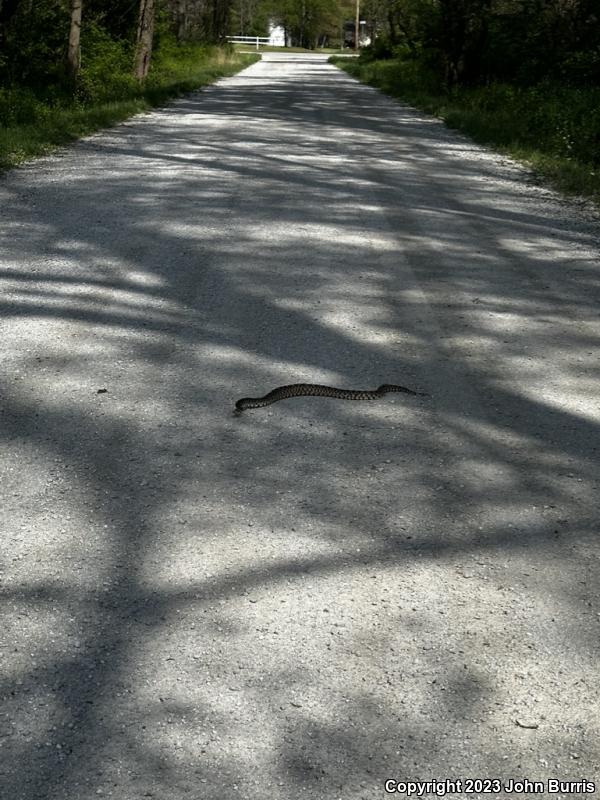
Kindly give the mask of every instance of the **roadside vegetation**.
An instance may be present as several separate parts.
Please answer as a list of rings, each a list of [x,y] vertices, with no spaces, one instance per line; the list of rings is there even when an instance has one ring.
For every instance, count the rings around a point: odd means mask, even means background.
[[[350,74],[418,108],[439,116],[450,126],[527,163],[563,191],[589,196],[600,202],[600,15],[592,2],[551,0],[534,2],[499,0],[451,2],[422,0],[386,0],[376,5],[380,16],[370,22],[380,32],[373,45],[364,49],[357,60],[339,59],[336,63]]]
[[[186,29],[165,5],[152,6],[152,16],[148,19],[148,0],[139,3],[91,0],[81,9],[81,0],[36,0],[12,3],[0,0],[0,168],[8,168],[103,127],[114,124],[130,116],[235,72],[256,60],[258,56],[238,53],[232,47],[210,44],[216,37],[208,24],[199,16]],[[79,14],[75,27],[80,36],[73,44],[73,7],[78,4]],[[151,22],[151,40],[146,36]]]

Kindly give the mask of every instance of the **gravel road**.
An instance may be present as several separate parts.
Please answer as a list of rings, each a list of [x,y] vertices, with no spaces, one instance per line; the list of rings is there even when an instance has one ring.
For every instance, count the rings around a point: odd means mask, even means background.
[[[512,797],[508,780],[600,781],[600,570],[598,538],[600,483],[600,226],[591,213],[537,185],[525,169],[354,81],[318,56],[275,54],[235,76],[0,178],[1,432],[0,797],[7,800],[89,800],[93,798],[183,800],[371,800],[385,797],[384,781],[499,779],[489,795],[476,785],[456,797]],[[234,418],[233,401],[295,381],[364,389],[395,382],[431,393],[431,398],[391,395],[372,403],[300,397]],[[552,797],[589,797],[581,783]]]

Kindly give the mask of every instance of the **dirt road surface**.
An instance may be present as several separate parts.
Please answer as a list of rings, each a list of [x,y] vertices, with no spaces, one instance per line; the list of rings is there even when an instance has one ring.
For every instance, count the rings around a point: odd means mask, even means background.
[[[508,780],[600,781],[600,567],[598,557],[600,410],[600,228],[591,215],[536,184],[525,170],[347,77],[319,56],[277,54],[218,84],[6,175],[0,181],[1,670],[0,796],[9,800],[90,800],[94,798],[184,800],[362,800],[386,797],[384,783],[423,780],[498,779],[498,785],[463,785],[463,797],[513,797]],[[372,403],[300,397],[233,418],[233,401],[296,381],[363,389],[396,382],[431,393],[431,398],[391,395]],[[553,797],[590,796],[580,784]]]

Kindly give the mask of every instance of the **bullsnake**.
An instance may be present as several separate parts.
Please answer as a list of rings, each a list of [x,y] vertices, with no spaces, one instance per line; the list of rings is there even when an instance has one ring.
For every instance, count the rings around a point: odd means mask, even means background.
[[[375,390],[357,390],[341,389],[324,385],[297,383],[278,387],[260,398],[240,398],[235,405],[235,413],[240,414],[245,410],[265,407],[271,404],[291,397],[302,396],[322,396],[348,400],[371,400],[381,398],[385,393],[397,392],[428,397],[426,393],[413,390],[400,385],[390,384],[383,384]]]

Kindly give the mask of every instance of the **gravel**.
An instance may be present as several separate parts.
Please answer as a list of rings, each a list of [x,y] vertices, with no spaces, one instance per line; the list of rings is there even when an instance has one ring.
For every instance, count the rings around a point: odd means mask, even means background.
[[[598,559],[600,274],[595,214],[539,185],[526,169],[353,80],[316,55],[270,54],[242,73],[5,175],[0,182],[0,434],[0,593],[0,796],[16,800],[191,798],[362,800],[385,796],[384,781],[489,778],[502,782],[492,796],[509,797],[508,780],[600,781],[600,564]],[[317,382],[357,389],[396,382],[429,392],[432,398],[389,395],[373,404],[300,397],[234,418],[234,400],[292,382]],[[586,797],[582,784],[552,797]]]

